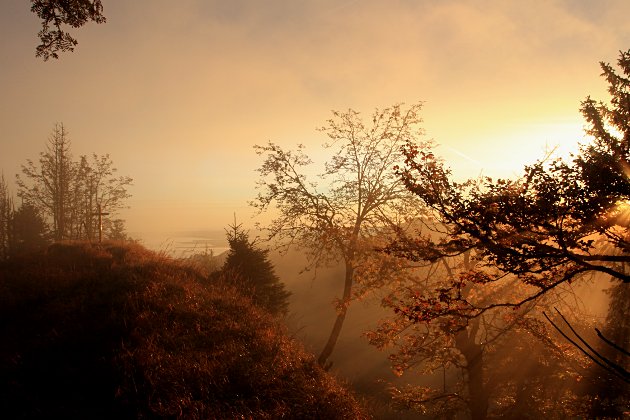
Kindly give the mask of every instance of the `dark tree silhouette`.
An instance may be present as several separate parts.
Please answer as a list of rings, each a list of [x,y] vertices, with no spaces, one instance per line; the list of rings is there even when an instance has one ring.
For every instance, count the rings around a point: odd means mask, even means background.
[[[257,247],[254,240],[250,240],[248,233],[243,230],[242,225],[236,223],[226,232],[230,248],[227,258],[222,268],[223,273],[236,276],[235,280],[253,300],[258,305],[276,315],[287,315],[290,292],[286,291],[285,286],[274,272],[274,268],[268,257],[268,250]]]
[[[31,11],[37,15],[42,21],[42,28],[38,34],[41,42],[36,49],[36,57],[42,57],[45,61],[52,57],[57,59],[59,52],[73,51],[78,42],[69,32],[65,31],[64,26],[79,28],[89,21],[103,24],[106,20],[102,13],[103,8],[100,0],[31,0]]]
[[[462,340],[474,330],[483,317],[500,312],[490,310],[511,308],[517,310],[536,305],[571,282],[587,276],[607,285],[610,280],[624,290],[630,282],[630,175],[629,154],[630,128],[630,51],[621,52],[618,62],[622,74],[617,74],[610,65],[602,63],[603,75],[607,80],[612,98],[608,104],[587,98],[580,107],[586,120],[591,141],[580,146],[579,152],[565,159],[547,157],[525,168],[523,176],[514,180],[482,178],[459,183],[452,180],[450,171],[435,154],[432,143],[416,144],[410,142],[405,146],[406,164],[398,171],[407,188],[416,195],[431,212],[433,217],[417,221],[423,226],[413,237],[402,233],[387,249],[391,254],[408,259],[420,265],[436,266],[442,261],[469,253],[476,264],[460,269],[453,277],[433,274],[432,287],[411,287],[391,304],[398,316],[413,325],[436,325],[454,336],[455,344],[463,354],[480,346],[480,341],[468,340],[469,350]],[[469,291],[517,286],[526,293],[508,295],[494,292],[487,300]],[[609,312],[608,325],[618,324],[629,317],[627,302]],[[620,389],[627,393],[627,383],[618,382],[603,393],[614,399]],[[479,407],[477,418],[483,418],[486,407]],[[627,336],[621,336],[619,346],[627,345]],[[466,357],[468,367],[472,367],[475,358]],[[422,350],[404,349],[411,353]]]
[[[580,146],[580,152],[567,160],[546,158],[526,167],[524,175],[516,180],[494,180],[487,178],[458,183],[451,180],[450,172],[435,155],[431,145],[408,144],[406,148],[406,166],[399,171],[406,186],[424,202],[441,224],[442,235],[438,241],[426,236],[418,238],[401,238],[389,248],[390,252],[418,261],[434,261],[474,249],[478,263],[475,269],[463,273],[439,291],[440,310],[428,309],[424,305],[430,301],[421,297],[398,308],[417,321],[449,314],[472,317],[498,306],[517,307],[546,293],[557,286],[574,280],[586,274],[601,275],[626,283],[630,282],[630,275],[627,270],[630,259],[630,168],[629,159],[630,123],[630,51],[621,53],[618,63],[623,75],[618,75],[610,65],[602,63],[603,75],[607,79],[612,97],[609,105],[587,98],[582,104],[582,112],[589,125],[587,132],[592,138],[591,142]],[[469,283],[484,284],[505,281],[510,275],[516,276],[522,283],[532,286],[532,294],[518,301],[491,303],[480,307],[463,297],[461,291]]]
[[[17,175],[18,196],[25,202],[34,206],[42,214],[50,217],[52,224],[51,230],[56,241],[70,237],[68,224],[71,205],[71,186],[72,180],[75,176],[75,168],[72,162],[68,133],[63,124],[56,124],[52,133],[48,140],[46,151],[40,153],[39,166],[29,159],[26,164],[22,166],[23,177]]]
[[[49,243],[46,223],[34,206],[24,203],[14,213],[11,220],[11,234],[9,247],[9,251],[12,256],[26,254],[44,249]]]

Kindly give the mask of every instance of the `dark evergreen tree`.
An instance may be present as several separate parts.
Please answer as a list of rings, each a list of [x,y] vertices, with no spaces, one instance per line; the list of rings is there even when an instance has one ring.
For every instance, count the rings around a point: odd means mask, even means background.
[[[24,254],[40,250],[46,247],[49,243],[46,223],[35,207],[27,203],[23,203],[20,208],[13,213],[11,221],[11,231],[9,247],[9,251],[11,255],[17,255]]]
[[[117,240],[126,241],[131,239],[126,232],[125,223],[123,219],[115,219],[113,220],[107,219],[103,221],[104,237],[111,240]]]
[[[268,257],[268,250],[256,247],[255,240],[250,240],[248,233],[243,230],[241,225],[236,223],[227,231],[227,237],[230,247],[228,255],[222,269],[223,273],[233,274],[237,283],[251,294],[253,301],[273,314],[285,316],[288,311],[288,298],[291,294],[285,288],[283,284],[275,273],[274,268]]]

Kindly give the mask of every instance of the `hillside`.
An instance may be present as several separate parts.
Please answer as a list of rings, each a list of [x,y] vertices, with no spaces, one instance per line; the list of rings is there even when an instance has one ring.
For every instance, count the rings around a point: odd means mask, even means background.
[[[151,252],[138,245],[108,243],[100,247],[84,244],[55,244],[44,253],[0,263],[0,415],[4,418],[241,418],[300,418],[357,419],[368,418],[353,396],[315,363],[314,358],[288,337],[277,321],[253,305],[235,289],[220,281],[211,282],[196,270],[182,263]]]

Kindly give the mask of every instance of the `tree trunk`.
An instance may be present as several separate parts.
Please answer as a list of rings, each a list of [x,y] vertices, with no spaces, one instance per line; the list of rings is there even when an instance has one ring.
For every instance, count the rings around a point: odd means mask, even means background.
[[[468,404],[472,420],[481,420],[486,419],[488,407],[488,397],[483,378],[483,346],[475,342],[476,332],[477,334],[479,319],[474,319],[470,331],[464,330],[458,333],[456,337],[456,348],[460,350],[467,362],[466,369],[468,380],[469,399]]]
[[[318,358],[318,364],[328,370],[332,364],[328,362],[328,360],[333,351],[339,337],[346,315],[351,295],[354,269],[351,262],[346,261],[345,268],[345,276],[344,289],[340,308],[331,332],[326,344]]]

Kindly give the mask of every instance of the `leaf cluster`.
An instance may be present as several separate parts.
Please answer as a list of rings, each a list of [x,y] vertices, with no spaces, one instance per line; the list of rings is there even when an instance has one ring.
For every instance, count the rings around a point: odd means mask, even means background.
[[[31,11],[37,15],[42,21],[42,28],[38,34],[41,43],[36,48],[36,57],[42,57],[45,61],[51,58],[57,59],[59,52],[73,51],[78,42],[71,34],[63,29],[65,25],[75,28],[79,28],[89,21],[103,24],[106,20],[104,15],[101,0],[31,0]]]
[[[499,281],[510,275],[538,289],[520,302],[507,303],[506,306],[516,306],[536,298],[559,285],[586,274],[604,274],[624,283],[630,282],[630,277],[625,268],[630,261],[630,190],[628,142],[630,138],[630,51],[622,54],[618,62],[623,75],[616,74],[610,65],[601,64],[613,97],[609,105],[587,99],[582,104],[582,112],[590,127],[587,132],[592,138],[591,142],[581,145],[579,153],[565,160],[548,156],[525,168],[522,176],[516,179],[492,179],[484,177],[459,183],[452,180],[451,172],[434,153],[434,145],[408,143],[405,148],[406,163],[398,172],[405,185],[430,209],[438,223],[438,237],[401,238],[390,246],[389,251],[416,261],[434,262],[444,257],[456,256],[468,251],[474,252],[477,265],[473,272],[463,272],[457,282],[479,284]],[[447,303],[448,308],[433,311],[434,317],[463,311],[467,315],[476,316],[488,308],[503,304],[494,303],[482,308],[470,306],[453,287],[436,292],[436,299]],[[421,319],[433,316],[422,309],[427,305],[436,306],[432,300],[424,300],[409,309]]]

